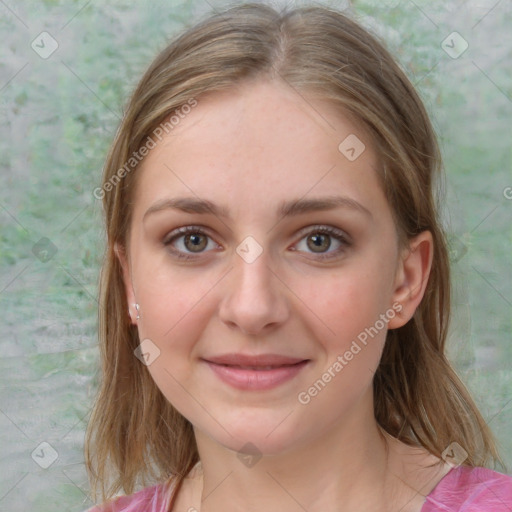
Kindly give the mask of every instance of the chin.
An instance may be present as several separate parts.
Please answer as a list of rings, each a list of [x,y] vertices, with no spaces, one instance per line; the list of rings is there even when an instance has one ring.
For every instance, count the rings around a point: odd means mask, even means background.
[[[300,434],[298,426],[294,424],[286,414],[281,413],[277,419],[273,414],[265,421],[260,417],[264,414],[260,412],[258,420],[252,421],[250,415],[244,418],[239,418],[227,421],[225,430],[215,422],[215,426],[209,424],[207,430],[201,426],[197,427],[204,434],[217,443],[241,455],[246,454],[258,457],[262,455],[278,455],[286,452],[301,443],[298,438]]]

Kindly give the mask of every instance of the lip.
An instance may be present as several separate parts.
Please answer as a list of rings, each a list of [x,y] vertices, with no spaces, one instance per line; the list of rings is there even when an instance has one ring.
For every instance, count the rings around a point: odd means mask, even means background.
[[[256,356],[249,356],[241,354],[228,354],[221,356],[212,357],[204,361],[218,378],[233,387],[240,390],[268,390],[276,387],[294,378],[311,361],[298,358],[293,358],[271,354]],[[273,368],[268,369],[269,365]]]
[[[291,357],[277,354],[267,354],[253,355],[238,353],[227,353],[221,355],[205,358],[206,361],[222,365],[239,366],[275,366],[292,365],[307,360],[304,358]]]

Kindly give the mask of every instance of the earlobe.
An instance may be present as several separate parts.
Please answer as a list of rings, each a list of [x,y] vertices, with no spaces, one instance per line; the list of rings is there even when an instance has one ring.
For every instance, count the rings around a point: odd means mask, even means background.
[[[114,243],[114,252],[120,263],[122,270],[123,279],[125,290],[126,298],[128,305],[128,311],[131,321],[132,326],[137,324],[136,320],[138,317],[138,310],[134,306],[136,301],[131,279],[130,267],[125,248],[116,242]]]
[[[395,288],[393,296],[393,302],[399,302],[402,307],[398,315],[389,321],[388,328],[392,329],[400,327],[406,324],[414,314],[424,295],[430,274],[433,257],[433,239],[430,231],[424,231],[409,241],[409,246],[402,254],[398,267],[395,280]]]

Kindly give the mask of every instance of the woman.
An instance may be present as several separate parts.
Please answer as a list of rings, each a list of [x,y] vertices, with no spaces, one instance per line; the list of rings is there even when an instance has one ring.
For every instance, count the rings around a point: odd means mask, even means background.
[[[446,510],[509,510],[512,505],[512,478],[483,467],[498,457],[490,430],[444,355],[450,308],[450,277],[446,243],[437,208],[436,185],[442,169],[438,147],[427,113],[413,87],[387,51],[373,36],[340,12],[319,6],[278,12],[268,6],[245,4],[213,16],[185,32],[154,60],[132,96],[105,166],[103,186],[94,193],[104,201],[108,243],[101,279],[100,335],[104,378],[87,434],[86,455],[93,487],[101,487],[104,505],[93,510],[214,511],[339,511],[380,510],[418,512]],[[119,489],[132,495],[109,501]],[[135,485],[144,485],[151,484],[133,495]]]

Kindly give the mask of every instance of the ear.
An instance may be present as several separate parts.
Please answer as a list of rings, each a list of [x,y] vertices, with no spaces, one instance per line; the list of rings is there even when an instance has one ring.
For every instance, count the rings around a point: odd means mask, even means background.
[[[423,297],[427,285],[432,263],[433,255],[433,239],[430,231],[424,231],[409,241],[409,246],[403,252],[400,258],[397,269],[394,286],[394,290],[392,298],[394,303],[399,302],[402,307],[397,315],[388,322],[388,328],[392,329],[400,327],[406,324],[414,314]]]
[[[114,247],[114,251],[119,261],[122,268],[123,278],[128,306],[130,316],[132,325],[137,325],[137,312],[134,305],[136,303],[134,290],[133,289],[130,270],[129,263],[124,247],[115,242]]]

